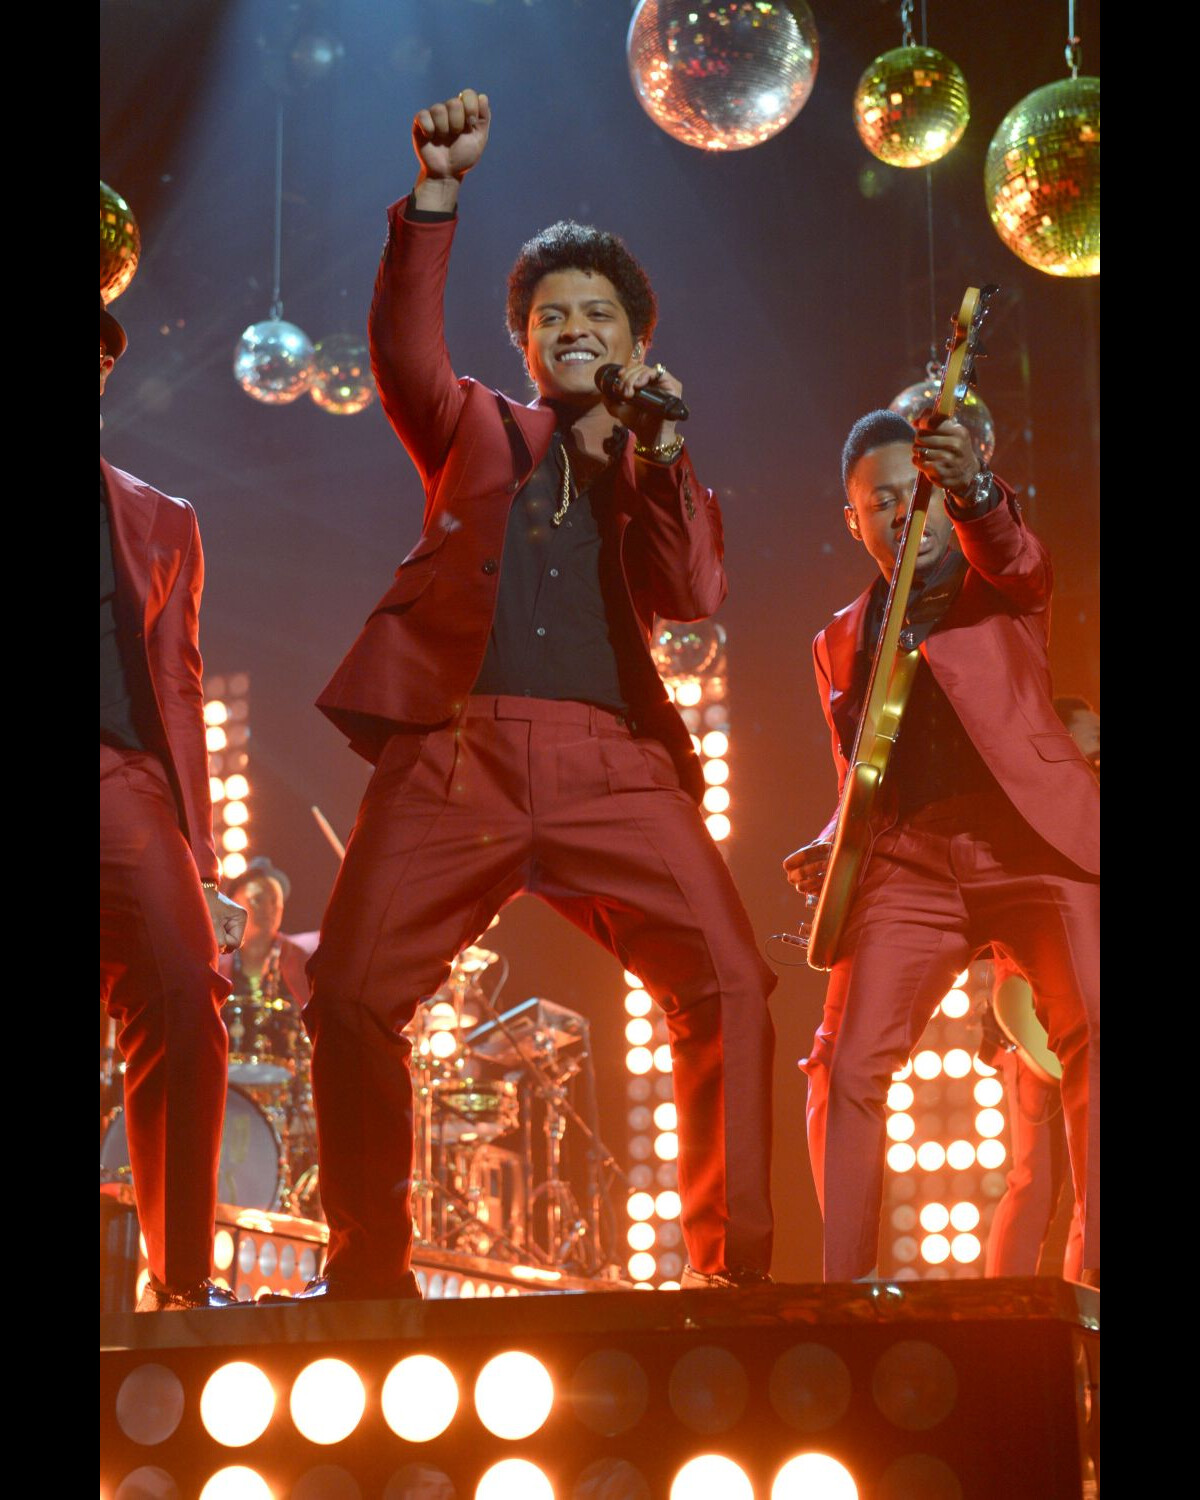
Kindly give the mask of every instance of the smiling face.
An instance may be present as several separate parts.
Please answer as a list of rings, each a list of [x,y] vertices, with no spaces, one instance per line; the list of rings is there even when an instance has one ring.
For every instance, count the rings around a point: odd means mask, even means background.
[[[867,452],[855,464],[847,479],[848,502],[844,510],[850,532],[861,540],[886,577],[891,577],[917,472],[909,443],[893,442]],[[944,558],[954,529],[945,511],[943,490],[934,488],[927,512],[924,531],[916,565],[916,577],[928,575]]]
[[[601,400],[595,384],[596,371],[607,362],[626,366],[634,356],[635,340],[627,314],[612,283],[602,274],[575,269],[551,272],[540,279],[534,289],[526,331],[525,352],[529,373],[542,397],[578,405],[594,405]]]

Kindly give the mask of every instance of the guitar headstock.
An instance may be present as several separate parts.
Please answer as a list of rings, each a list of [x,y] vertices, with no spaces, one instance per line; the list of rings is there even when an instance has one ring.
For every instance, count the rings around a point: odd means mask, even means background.
[[[954,321],[954,328],[947,344],[947,356],[942,375],[937,410],[944,416],[953,417],[975,379],[975,361],[982,356],[979,336],[989,301],[1000,288],[995,284],[988,284],[982,288],[969,287]]]

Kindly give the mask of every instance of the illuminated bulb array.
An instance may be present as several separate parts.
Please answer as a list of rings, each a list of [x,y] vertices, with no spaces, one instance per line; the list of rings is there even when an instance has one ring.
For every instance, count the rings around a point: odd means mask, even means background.
[[[679,1225],[680,1202],[676,1186],[676,1160],[678,1156],[678,1116],[673,1096],[672,1063],[664,1018],[638,976],[627,970],[624,977],[627,988],[625,999],[627,1053],[628,1147],[632,1165],[629,1175],[634,1189],[626,1203],[631,1223],[626,1235],[630,1253],[626,1262],[626,1273],[635,1286],[675,1285],[682,1270]]]
[[[251,810],[246,804],[252,788],[245,773],[249,762],[248,690],[249,676],[240,671],[229,676],[213,676],[205,679],[203,712],[209,756],[209,785],[214,814],[214,826],[222,875],[227,879],[234,879],[245,871],[249,858]]]
[[[910,1061],[893,1074],[886,1099],[887,1225],[892,1232],[882,1270],[898,1279],[976,1276],[982,1274],[983,1246],[994,1203],[1005,1187],[1001,1168],[1006,1160],[1004,1090],[995,1070],[975,1057],[978,1009],[968,972],[963,972],[939,1004]]]

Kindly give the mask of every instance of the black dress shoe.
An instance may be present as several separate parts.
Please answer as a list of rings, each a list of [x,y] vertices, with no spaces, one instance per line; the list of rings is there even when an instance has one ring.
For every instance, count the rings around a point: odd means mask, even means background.
[[[258,1299],[259,1304],[281,1305],[320,1300],[327,1301],[388,1300],[396,1298],[421,1299],[421,1293],[414,1274],[410,1269],[399,1281],[389,1285],[360,1283],[354,1280],[322,1275],[310,1280],[302,1291],[291,1296],[277,1293],[272,1293]]]
[[[696,1271],[690,1265],[686,1265],[681,1276],[681,1290],[704,1289],[736,1289],[773,1284],[771,1276],[763,1270],[747,1267],[734,1267],[709,1274]]]
[[[140,1313],[201,1308],[218,1308],[241,1304],[240,1300],[232,1291],[218,1286],[207,1278],[190,1286],[182,1288],[172,1288],[159,1283],[151,1275],[137,1303],[136,1311]]]

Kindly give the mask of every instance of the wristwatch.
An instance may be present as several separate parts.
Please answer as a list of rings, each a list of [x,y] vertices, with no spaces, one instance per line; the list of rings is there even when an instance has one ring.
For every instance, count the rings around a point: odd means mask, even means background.
[[[985,467],[978,471],[967,493],[963,496],[947,490],[946,497],[952,514],[982,511],[989,505],[993,497],[994,482],[992,472]]]

